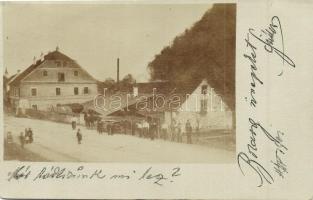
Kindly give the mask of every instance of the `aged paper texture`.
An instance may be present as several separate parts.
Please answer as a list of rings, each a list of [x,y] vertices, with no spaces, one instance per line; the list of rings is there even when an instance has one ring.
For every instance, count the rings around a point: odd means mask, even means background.
[[[39,2],[1,2],[1,63],[3,75],[2,87],[1,137],[0,198],[33,198],[162,199],[313,199],[313,159],[312,144],[313,113],[312,72],[313,35],[312,19],[313,3],[309,1],[276,1],[151,1]]]

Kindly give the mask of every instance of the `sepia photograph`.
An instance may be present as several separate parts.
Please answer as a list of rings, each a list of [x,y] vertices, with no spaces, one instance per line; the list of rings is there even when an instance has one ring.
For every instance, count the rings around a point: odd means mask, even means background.
[[[149,163],[198,163],[219,164],[236,162],[236,100],[235,80],[236,46],[236,3],[196,4],[151,4],[65,3],[14,3],[5,2],[2,7],[3,19],[3,91],[4,161],[56,162]]]

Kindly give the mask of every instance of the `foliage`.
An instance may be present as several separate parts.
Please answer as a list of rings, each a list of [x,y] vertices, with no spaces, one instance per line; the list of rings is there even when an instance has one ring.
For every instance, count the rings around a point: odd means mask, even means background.
[[[176,37],[170,46],[165,47],[148,65],[151,80],[158,80],[181,81],[189,82],[198,81],[206,77],[209,83],[224,100],[233,111],[235,107],[235,57],[236,25],[236,8],[235,4],[216,4],[204,14],[202,18],[189,29],[186,29],[184,33]]]

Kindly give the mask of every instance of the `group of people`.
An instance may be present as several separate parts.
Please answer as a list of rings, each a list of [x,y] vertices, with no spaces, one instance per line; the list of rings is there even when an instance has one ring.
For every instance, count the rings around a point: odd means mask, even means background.
[[[155,121],[151,121],[149,124],[148,121],[144,120],[143,121],[136,123],[136,127],[139,133],[139,137],[147,138],[151,138],[149,139],[154,140],[155,137],[157,137],[157,126],[158,126],[156,122]]]
[[[24,145],[29,143],[33,143],[34,139],[33,132],[31,128],[25,128],[25,131],[20,133],[19,139],[20,141],[21,147],[24,148]]]
[[[168,140],[183,143],[183,136],[186,135],[186,141],[188,144],[192,144],[192,137],[193,129],[190,120],[187,120],[184,124],[179,121],[176,122],[175,120],[170,124],[166,123],[160,124],[155,119],[151,119],[139,121],[129,124],[125,122],[105,122],[100,119],[95,120],[95,124],[89,120],[94,116],[91,114],[85,113],[84,117],[86,124],[85,124],[88,129],[96,129],[99,134],[107,133],[108,135],[112,135],[116,132],[127,134],[127,130],[131,130],[131,135],[137,135],[142,138],[148,138],[152,140],[159,138],[164,140]],[[78,144],[81,144],[82,140],[82,133],[79,128],[76,133],[76,136]],[[72,129],[76,130],[77,123],[74,117],[72,120]],[[197,128],[193,131],[198,132]]]
[[[166,140],[168,139],[172,141],[183,142],[183,135],[186,134],[187,138],[187,143],[190,144],[192,143],[192,128],[191,124],[189,120],[187,120],[185,126],[180,122],[172,121],[174,122],[169,125],[165,122],[161,125],[161,131],[160,138]]]
[[[84,115],[85,126],[89,129],[89,128],[91,129],[95,127],[95,123],[97,122],[99,118],[92,113],[89,113],[85,112]]]

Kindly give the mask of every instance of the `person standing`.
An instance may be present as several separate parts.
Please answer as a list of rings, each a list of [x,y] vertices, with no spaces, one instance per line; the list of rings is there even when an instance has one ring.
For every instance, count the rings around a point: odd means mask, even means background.
[[[102,134],[101,129],[101,120],[100,117],[97,121],[97,130],[98,134]]]
[[[31,128],[29,128],[28,131],[28,142],[31,143],[33,142],[33,132]]]
[[[88,115],[86,111],[84,114],[84,117],[85,125],[88,129],[88,124],[87,119],[88,121]]]
[[[21,132],[19,137],[20,143],[22,148],[24,148],[25,140],[24,134],[25,133]]]
[[[76,135],[78,143],[79,144],[81,144],[82,139],[82,135],[80,130],[79,128]]]
[[[143,137],[143,122],[138,122],[137,124],[137,128],[139,133],[139,137]]]
[[[71,119],[72,129],[75,130],[76,128],[77,122],[76,121],[76,117],[73,115]]]
[[[164,120],[164,122],[161,127],[161,138],[165,140],[167,139],[167,132],[168,126],[166,122]]]
[[[173,121],[170,126],[171,136],[171,141],[175,141],[175,126],[176,122],[174,121]]]
[[[181,124],[179,121],[176,128],[177,136],[177,142],[181,143],[182,141],[182,129]]]
[[[187,137],[187,142],[188,144],[192,144],[192,140],[191,136],[192,132],[192,127],[189,120],[188,119],[185,126]]]
[[[153,140],[154,140],[154,138],[156,134],[157,129],[157,125],[155,121],[156,120],[152,120],[150,127],[150,139]]]
[[[27,128],[25,128],[25,133],[23,135],[24,139],[24,143],[28,143],[29,133],[29,129]]]

